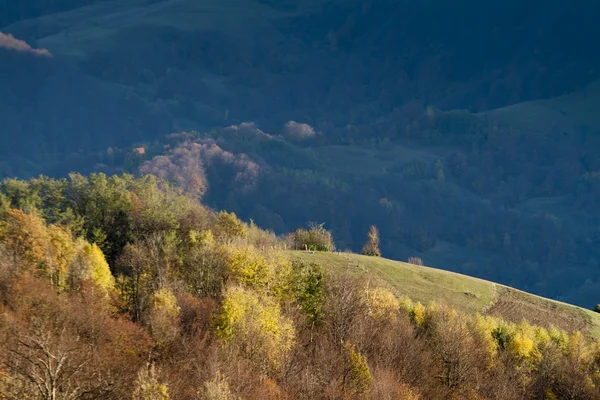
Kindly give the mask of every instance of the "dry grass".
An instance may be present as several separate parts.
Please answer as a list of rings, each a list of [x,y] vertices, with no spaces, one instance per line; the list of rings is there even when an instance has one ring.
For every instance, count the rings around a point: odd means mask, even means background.
[[[545,327],[555,327],[569,332],[578,331],[587,331],[591,328],[590,324],[582,310],[572,306],[539,297],[533,296],[527,293],[504,287],[498,287],[498,293],[497,300],[487,311],[488,315],[498,316],[507,321],[513,322],[517,324],[525,320],[532,324]]]

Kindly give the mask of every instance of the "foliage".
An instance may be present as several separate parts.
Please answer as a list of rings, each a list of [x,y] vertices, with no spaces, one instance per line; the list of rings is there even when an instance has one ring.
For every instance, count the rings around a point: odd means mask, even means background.
[[[313,251],[333,251],[335,247],[331,233],[324,228],[324,224],[311,223],[308,230],[302,229],[298,229],[291,235],[295,249],[299,249],[303,250],[305,249]]]
[[[294,325],[281,312],[279,305],[271,298],[256,293],[249,289],[234,286],[227,289],[217,329],[218,334],[231,346],[256,363],[262,368],[272,368],[278,370],[295,344]]]
[[[217,218],[215,228],[217,236],[223,240],[228,240],[230,241],[239,238],[243,239],[247,237],[248,233],[248,228],[245,223],[238,219],[234,212],[230,213],[222,211],[217,214]]]
[[[227,260],[228,266],[234,278],[243,284],[265,294],[269,294],[281,299],[289,292],[292,275],[292,268],[291,264],[284,254],[277,250],[272,250],[268,252],[263,252],[251,246],[231,246],[228,250]]]
[[[584,333],[541,326],[488,315],[493,291],[499,296],[517,293],[476,279],[377,258],[328,252],[316,254],[283,251],[279,239],[251,223],[249,227],[229,214],[223,218],[247,229],[247,236],[225,233],[219,216],[177,190],[151,177],[89,178],[75,177],[60,182],[44,179],[30,183],[9,182],[10,202],[0,215],[0,389],[9,398],[52,398],[52,392],[72,398],[236,399],[238,392],[249,398],[420,398],[477,399],[597,398],[600,391],[600,345]],[[114,260],[105,258],[101,244],[110,252],[126,237]],[[395,292],[414,295],[416,300],[441,299],[428,305],[405,296],[397,299]],[[553,313],[565,312],[561,305],[551,302]],[[522,301],[541,307],[532,296]],[[389,281],[389,290],[372,273]],[[126,228],[125,237],[112,231]],[[109,193],[90,193],[106,187]],[[29,212],[13,207],[19,203]],[[100,211],[100,204],[113,209]]]
[[[370,389],[372,382],[372,376],[365,356],[356,351],[354,345],[345,342],[344,347],[344,355],[349,366],[348,379],[350,386],[355,393],[361,395],[365,395]]]
[[[163,348],[170,344],[178,335],[179,327],[179,320],[180,308],[177,303],[177,299],[169,289],[162,288],[151,294],[149,301],[150,304],[147,319],[147,324],[154,340],[159,348]]]
[[[239,398],[233,394],[227,381],[223,375],[219,371],[215,377],[211,380],[204,383],[203,388],[200,392],[200,398],[203,400],[236,400]]]
[[[88,279],[92,281],[104,290],[108,291],[114,288],[115,280],[105,259],[103,254],[100,249],[96,244],[91,244],[87,243],[82,243],[78,262],[80,263],[79,271],[75,272],[79,278]]]
[[[380,242],[379,231],[375,226],[371,226],[368,235],[368,240],[364,245],[362,249],[362,254],[369,256],[380,257],[381,253],[379,248]]]
[[[381,287],[377,287],[365,291],[365,301],[367,305],[368,312],[370,316],[377,320],[392,320],[397,317],[397,314],[400,309],[400,302],[390,290]]]
[[[306,264],[296,260],[293,264],[294,284],[293,288],[294,296],[303,311],[307,316],[309,325],[314,326],[320,325],[323,321],[323,309],[325,298],[325,292],[326,280],[325,275],[321,267],[316,264]]]
[[[139,371],[137,379],[134,384],[133,400],[169,400],[170,398],[167,386],[159,381],[154,363],[146,366]]]

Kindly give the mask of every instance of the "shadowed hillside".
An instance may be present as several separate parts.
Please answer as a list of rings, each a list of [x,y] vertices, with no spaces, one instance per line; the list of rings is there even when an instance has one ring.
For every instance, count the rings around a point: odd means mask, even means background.
[[[477,1],[328,1],[180,0],[58,1],[46,2],[2,2],[0,56],[0,176],[66,175],[69,171],[154,172],[199,195],[214,208],[227,208],[281,234],[312,221],[327,223],[341,248],[360,250],[366,230],[374,223],[382,232],[382,253],[397,260],[417,256],[434,266],[499,282],[552,298],[560,297],[589,308],[596,304],[600,281],[599,229],[600,169],[597,110],[600,63],[594,40],[599,37],[598,6],[591,1],[563,2],[513,1],[488,4]]]

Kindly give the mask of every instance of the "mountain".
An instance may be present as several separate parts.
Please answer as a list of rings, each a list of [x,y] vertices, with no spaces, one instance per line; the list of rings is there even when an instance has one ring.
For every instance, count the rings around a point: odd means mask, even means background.
[[[233,212],[210,210],[188,191],[154,176],[72,174],[67,178],[7,179],[0,186],[0,396],[11,398],[137,398],[199,400],[249,398],[288,399],[478,399],[509,400],[549,398],[600,399],[600,314],[471,277],[424,266],[422,260],[412,257],[409,264],[378,257],[379,234],[375,226],[369,230],[368,257],[334,250],[333,235],[319,224],[280,237],[239,219]],[[216,145],[200,149],[225,162],[235,156],[218,152]]]
[[[324,222],[333,232],[339,247],[359,251],[370,224],[381,228],[383,254],[400,260],[417,255],[430,265],[491,280],[549,297],[563,299],[589,308],[596,304],[600,283],[598,243],[599,150],[597,110],[600,57],[594,50],[600,8],[590,0],[507,2],[487,4],[476,1],[361,1],[157,0],[83,1],[0,3],[0,120],[0,176],[64,175],[71,171],[154,172],[196,190],[211,207],[229,209],[281,234],[311,221]]]

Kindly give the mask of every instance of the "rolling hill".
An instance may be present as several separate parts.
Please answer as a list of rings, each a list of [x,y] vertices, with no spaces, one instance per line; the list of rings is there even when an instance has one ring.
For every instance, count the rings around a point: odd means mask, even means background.
[[[144,0],[59,0],[51,2],[31,1],[31,11],[5,2],[1,32],[27,42],[31,51],[0,48],[0,177],[64,176],[70,172],[140,172],[139,165],[156,157],[173,157],[176,165],[187,148],[164,138],[171,133],[198,131],[202,147],[219,150],[219,159],[204,153],[189,164],[199,168],[189,175],[206,177],[203,201],[217,209],[233,210],[241,217],[282,234],[312,221],[325,222],[341,248],[360,249],[366,231],[372,223],[381,229],[383,254],[398,260],[417,255],[430,265],[490,280],[588,307],[598,302],[600,286],[600,167],[597,110],[599,61],[593,37],[598,37],[598,8],[588,0],[579,0],[567,7],[563,1],[512,1],[490,4],[466,0],[459,6],[448,0],[421,2],[402,1]],[[303,141],[285,136],[285,124],[290,121],[309,124],[316,137]],[[262,132],[259,136],[238,129],[246,120]],[[44,48],[53,57],[41,57]]]
[[[441,301],[461,311],[471,314],[479,313],[485,315],[492,315],[517,324],[524,320],[532,324],[548,328],[552,326],[569,332],[582,331],[595,338],[600,338],[600,314],[576,306],[530,294],[510,287],[468,276],[438,269],[385,259],[346,253],[330,253],[293,251],[292,257],[308,263],[315,263],[333,271],[364,275],[389,288],[399,296],[405,296],[413,300],[426,304],[432,301]]]

